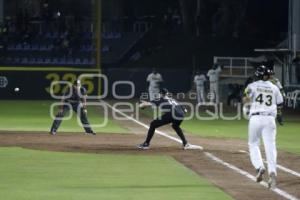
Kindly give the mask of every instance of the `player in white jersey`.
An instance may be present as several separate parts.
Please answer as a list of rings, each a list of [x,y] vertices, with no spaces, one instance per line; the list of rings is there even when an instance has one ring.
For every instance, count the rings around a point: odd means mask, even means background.
[[[197,99],[198,103],[202,103],[205,102],[205,89],[204,85],[207,80],[204,74],[200,74],[199,72],[196,72],[196,74],[194,78],[194,82],[196,87],[197,97]]]
[[[277,86],[281,93],[284,99],[286,98],[286,95],[283,87],[281,83],[278,78],[275,77],[275,73],[273,69],[270,68],[269,71],[270,69],[270,76],[269,81],[273,83],[273,84]],[[280,112],[278,118],[277,116],[277,120],[281,126],[282,124],[283,126],[283,119],[281,111],[278,112]]]
[[[219,75],[222,70],[222,67],[216,64],[215,64],[212,69],[209,70],[207,74],[208,78],[209,76],[210,86],[210,95],[213,95],[210,97],[211,101],[212,102],[219,103]]]
[[[278,88],[268,80],[270,75],[268,69],[262,65],[257,68],[255,74],[258,80],[248,85],[245,90],[244,103],[246,104],[250,104],[249,116],[248,137],[248,142],[251,162],[257,171],[257,175],[256,179],[258,183],[263,179],[263,175],[265,172],[265,167],[262,158],[259,146],[260,146],[260,138],[262,138],[264,144],[267,162],[269,177],[268,186],[273,189],[276,187],[276,179],[277,171],[276,167],[277,163],[276,136],[276,124],[275,119],[277,115],[277,111],[283,104],[283,97]]]
[[[147,82],[149,82],[149,89],[148,87],[149,95],[149,100],[152,101],[156,99],[158,97],[160,89],[160,85],[159,85],[163,80],[161,74],[158,73],[154,67],[153,72],[149,74],[147,78]]]

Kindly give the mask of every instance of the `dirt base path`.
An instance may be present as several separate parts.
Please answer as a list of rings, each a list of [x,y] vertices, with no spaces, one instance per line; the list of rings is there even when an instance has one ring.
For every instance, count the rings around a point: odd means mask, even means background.
[[[143,141],[145,136],[144,134],[99,134],[95,136],[86,135],[75,133],[61,134],[54,136],[43,133],[2,132],[0,135],[0,146],[15,146],[32,149],[52,151],[95,153],[131,154],[142,155],[150,155],[155,154],[172,156],[177,160],[200,175],[204,177],[230,195],[235,199],[245,200],[256,199],[267,199],[278,200],[283,198],[275,193],[225,167],[218,164],[208,158],[203,151],[196,150],[190,151],[184,151],[179,144],[157,135],[154,137],[151,149],[146,151],[137,149],[135,146]],[[198,137],[189,137],[193,142],[204,146],[206,151],[210,152],[227,162],[231,163],[244,170],[256,175],[253,169],[250,165],[249,159],[247,154],[239,152],[240,149],[246,149],[246,145],[244,141],[223,139],[202,139]],[[279,170],[278,179],[278,187],[299,198],[300,198],[300,179]],[[279,152],[279,163],[282,163],[296,171],[300,172],[300,157],[290,154]]]

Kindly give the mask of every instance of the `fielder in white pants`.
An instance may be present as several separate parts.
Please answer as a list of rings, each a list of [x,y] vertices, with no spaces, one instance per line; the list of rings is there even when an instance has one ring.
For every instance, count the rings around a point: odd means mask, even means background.
[[[219,102],[219,74],[221,73],[222,69],[222,67],[216,64],[215,64],[212,69],[209,70],[207,74],[208,78],[209,76],[210,86],[210,95],[213,95],[210,98],[210,102],[220,103]]]
[[[265,167],[262,158],[260,148],[260,140],[262,137],[264,145],[266,156],[269,175],[269,187],[274,188],[276,183],[275,178],[277,174],[276,165],[277,160],[276,139],[276,124],[275,119],[277,115],[277,110],[279,106],[283,104],[283,97],[281,93],[277,87],[269,81],[269,75],[268,71],[265,66],[260,66],[255,73],[256,76],[259,80],[248,85],[245,90],[244,103],[250,105],[249,115],[250,117],[248,131],[248,142],[251,162],[257,171],[257,182],[260,182],[265,171]]]
[[[212,95],[210,101],[212,102],[219,103],[219,85],[218,81],[210,81],[210,94]]]
[[[154,87],[155,86],[150,86],[148,90],[149,94],[149,100],[152,101],[158,98],[159,96],[159,92],[160,90],[158,86]]]
[[[147,82],[149,82],[149,86],[148,90],[149,94],[149,100],[152,101],[158,98],[159,96],[160,87],[159,85],[163,80],[161,74],[157,72],[155,68],[154,68],[152,72],[152,73],[147,76]]]
[[[196,87],[197,97],[198,104],[199,103],[204,103],[205,101],[205,89],[204,85],[207,79],[206,78],[204,74],[199,74],[201,73],[197,72],[194,78],[194,82]]]

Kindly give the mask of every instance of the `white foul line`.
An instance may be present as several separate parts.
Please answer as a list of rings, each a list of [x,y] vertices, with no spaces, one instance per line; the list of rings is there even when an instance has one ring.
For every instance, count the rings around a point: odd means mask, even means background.
[[[208,157],[214,161],[235,171],[240,174],[245,176],[250,179],[254,181],[256,181],[256,178],[252,175],[245,171],[240,169],[237,167],[226,162],[222,160],[210,153],[206,152],[204,152],[207,157]],[[299,200],[298,198],[278,188],[276,188],[271,190],[283,197],[287,199],[294,200]],[[262,181],[260,184],[268,188],[268,184],[266,182]]]
[[[300,178],[300,173],[285,167],[281,165],[277,164],[277,168],[287,173],[289,173]],[[249,152],[243,150],[239,150],[239,152],[249,154]],[[265,160],[263,161],[266,163],[267,163]]]
[[[277,164],[277,167],[283,171],[284,171],[291,174],[296,176],[299,177],[300,177],[300,173],[297,172],[287,168],[281,165]]]
[[[245,171],[240,169],[239,168],[224,161],[219,158],[208,152],[204,152],[205,155],[212,160],[225,166],[246,177],[253,181],[256,181],[256,178],[252,175]],[[102,100],[103,103],[116,112],[117,112],[125,117],[130,120],[131,120],[147,129],[150,127],[134,118],[129,116],[112,106],[108,103]],[[298,198],[278,188],[274,188],[276,189],[272,189],[272,191],[285,198],[291,200],[299,200]],[[180,140],[161,131],[155,131],[159,134],[170,139],[175,141],[179,143],[183,143]],[[265,187],[268,187],[268,184],[266,182],[262,181],[263,182],[259,183]]]
[[[116,112],[122,115],[128,119],[131,120],[147,129],[149,129],[149,126],[141,122],[130,116],[129,116],[117,109],[106,102],[102,100],[103,104],[104,103],[110,108]],[[170,139],[179,143],[181,143],[183,142],[179,139],[175,137],[169,135],[161,131],[157,130],[154,132],[158,133],[158,134]],[[202,148],[201,145],[200,148]]]

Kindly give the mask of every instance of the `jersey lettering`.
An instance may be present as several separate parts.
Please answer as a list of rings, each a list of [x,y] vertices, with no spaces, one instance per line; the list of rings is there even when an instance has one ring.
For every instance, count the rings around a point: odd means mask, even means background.
[[[264,94],[260,93],[255,99],[255,101],[261,104],[263,104],[263,103],[267,106],[271,106],[272,104],[272,96],[270,95],[266,95],[266,96]],[[265,99],[264,96],[266,97]]]

